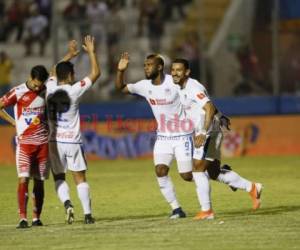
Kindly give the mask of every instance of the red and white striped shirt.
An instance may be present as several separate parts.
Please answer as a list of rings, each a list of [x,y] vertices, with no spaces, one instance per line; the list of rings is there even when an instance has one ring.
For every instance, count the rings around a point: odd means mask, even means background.
[[[5,107],[9,106],[14,105],[14,113],[16,124],[18,142],[22,144],[26,144],[39,145],[48,142],[48,131],[46,122],[45,111],[45,89],[40,90],[42,91],[36,92],[31,90],[27,87],[26,83],[23,83],[14,88],[1,98],[1,100]]]

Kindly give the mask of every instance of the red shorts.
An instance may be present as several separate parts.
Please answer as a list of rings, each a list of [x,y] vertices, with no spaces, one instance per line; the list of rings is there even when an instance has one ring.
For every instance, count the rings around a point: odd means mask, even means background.
[[[32,177],[38,179],[43,180],[48,178],[49,173],[47,165],[48,153],[48,143],[39,145],[23,144],[17,144],[16,153],[16,161],[18,177]]]

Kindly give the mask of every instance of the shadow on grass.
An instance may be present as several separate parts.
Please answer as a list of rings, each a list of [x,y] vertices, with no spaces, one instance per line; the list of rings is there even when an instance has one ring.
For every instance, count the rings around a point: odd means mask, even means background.
[[[160,220],[164,217],[167,221],[169,219],[168,215],[164,213],[165,214],[158,214],[152,215],[154,214],[144,215],[128,216],[124,216],[104,217],[95,217],[97,223],[98,222],[114,222],[118,221],[120,222],[130,220],[150,220],[148,221],[154,220],[152,221]],[[50,223],[45,225],[46,227],[49,226],[70,226],[65,222],[61,222],[59,223]],[[83,226],[83,218],[77,219],[75,217],[75,222],[72,224],[78,225],[82,224]]]
[[[259,209],[255,211],[250,211],[252,210],[246,211],[248,210],[243,210],[231,211],[218,214],[221,215],[225,217],[244,216],[248,216],[265,215],[272,215],[281,214],[285,213],[290,212],[300,211],[300,205],[296,205],[298,206],[282,206],[268,207],[264,207]]]

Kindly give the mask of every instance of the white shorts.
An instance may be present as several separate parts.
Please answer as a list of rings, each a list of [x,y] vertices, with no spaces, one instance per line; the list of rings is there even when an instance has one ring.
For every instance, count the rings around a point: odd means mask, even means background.
[[[204,145],[198,148],[194,148],[193,157],[194,159],[199,160],[204,160],[212,161],[216,160],[216,159],[220,161],[221,157],[221,144],[223,137],[223,136],[222,132],[215,131],[217,132],[212,132],[211,134],[207,139]]]
[[[165,165],[170,166],[175,156],[178,170],[179,173],[184,173],[192,171],[192,161],[193,143],[191,135],[186,135],[184,136],[175,136],[171,137],[163,136],[157,136],[156,142],[155,142],[153,154],[154,154],[154,162],[155,166],[161,164]]]
[[[50,166],[54,174],[57,174],[66,173],[67,170],[75,171],[76,172],[83,171],[87,169],[87,166],[82,146],[82,144],[74,144],[54,142],[49,142],[49,160]]]

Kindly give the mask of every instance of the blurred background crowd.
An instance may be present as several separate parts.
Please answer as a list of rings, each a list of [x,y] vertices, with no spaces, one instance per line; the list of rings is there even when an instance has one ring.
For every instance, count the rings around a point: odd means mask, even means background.
[[[182,56],[191,62],[192,77],[202,81],[212,95],[216,97],[279,95],[285,94],[292,95],[300,95],[300,1],[278,0],[113,0],[0,0],[0,95],[4,93],[11,87],[25,81],[31,66],[38,64],[44,64],[49,67],[65,53],[68,40],[73,39],[80,41],[85,34],[96,36],[97,48],[103,71],[103,76],[87,97],[85,102],[94,102],[121,99],[114,89],[114,77],[117,63],[120,53],[126,50],[132,55],[127,77],[132,82],[143,78],[143,60],[149,53],[161,53],[166,61],[166,69],[168,73],[170,60]],[[88,70],[88,59],[83,52],[74,61],[78,79],[83,77]]]

